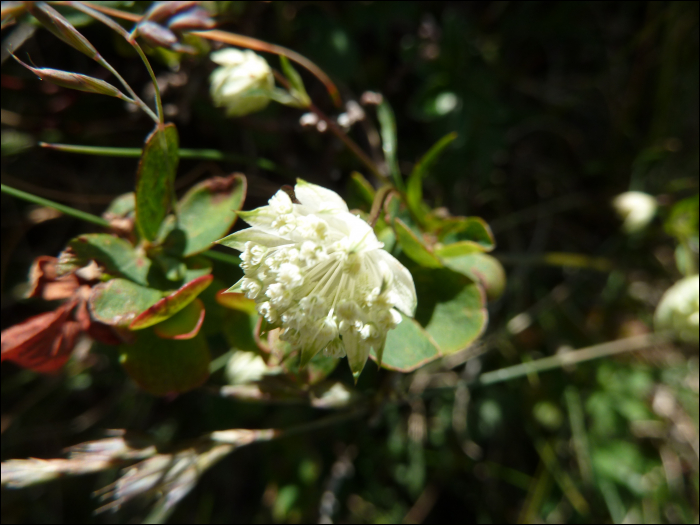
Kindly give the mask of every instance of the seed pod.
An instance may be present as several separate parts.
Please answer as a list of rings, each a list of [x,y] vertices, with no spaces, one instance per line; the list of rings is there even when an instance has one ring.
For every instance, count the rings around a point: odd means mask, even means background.
[[[170,18],[168,22],[168,27],[172,30],[176,31],[197,30],[206,30],[214,28],[215,24],[214,20],[210,17],[208,12],[200,7],[196,7]]]
[[[132,101],[115,87],[105,81],[92,77],[80,74],[59,70],[47,68],[34,68],[24,63],[12,55],[14,59],[24,67],[31,71],[41,79],[60,86],[81,91],[112,96],[123,100]]]
[[[47,29],[60,39],[91,58],[99,61],[100,55],[91,43],[66,19],[57,11],[44,2],[25,2],[25,4],[32,15]]]

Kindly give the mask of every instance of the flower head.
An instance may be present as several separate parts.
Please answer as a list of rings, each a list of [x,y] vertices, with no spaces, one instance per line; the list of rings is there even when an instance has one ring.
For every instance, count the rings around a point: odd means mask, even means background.
[[[359,377],[371,350],[375,350],[380,360],[388,331],[402,321],[399,311],[412,317],[416,306],[416,293],[411,273],[385,250],[368,224],[360,218],[350,213],[346,204],[339,195],[325,188],[299,180],[295,188],[296,203],[282,189],[271,198],[268,205],[249,212],[239,212],[240,217],[252,226],[222,239],[220,243],[241,251],[241,265],[245,275],[230,291],[244,293],[256,302],[258,312],[271,324],[282,328],[281,338],[301,353],[302,367],[320,351],[335,357],[347,356],[354,378]]]
[[[239,116],[265,109],[270,99],[264,92],[274,89],[274,79],[272,71],[265,59],[249,50],[242,51],[234,48],[226,48],[213,53],[209,56],[213,61],[221,66],[214,70],[210,78],[211,86],[211,96],[216,106],[225,107],[229,116]]]
[[[655,314],[654,323],[657,330],[672,329],[681,340],[692,343],[698,343],[700,324],[700,279],[698,275],[683,278],[677,282],[666,291],[658,304]]]

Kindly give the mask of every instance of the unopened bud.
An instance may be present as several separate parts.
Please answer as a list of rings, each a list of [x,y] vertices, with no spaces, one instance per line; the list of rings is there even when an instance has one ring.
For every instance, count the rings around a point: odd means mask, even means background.
[[[60,39],[91,58],[97,60],[101,57],[92,44],[66,19],[57,11],[44,2],[25,2],[25,4],[33,16],[47,29]]]
[[[169,48],[178,42],[177,36],[173,32],[157,23],[147,21],[139,24],[137,30],[137,34],[145,39],[148,43],[157,47],[159,46]]]
[[[164,1],[162,2],[153,2],[152,7],[144,14],[143,21],[161,21],[181,12],[193,8],[197,6],[198,2],[194,1]]]
[[[129,101],[131,100],[115,87],[105,81],[85,75],[47,68],[34,68],[24,63],[12,55],[15,60],[23,66],[34,73],[41,79],[60,86],[81,91],[112,96],[120,99]]]
[[[196,7],[185,12],[183,12],[171,18],[168,22],[168,27],[172,30],[176,31],[195,30],[207,30],[215,27],[215,23],[204,8]]]

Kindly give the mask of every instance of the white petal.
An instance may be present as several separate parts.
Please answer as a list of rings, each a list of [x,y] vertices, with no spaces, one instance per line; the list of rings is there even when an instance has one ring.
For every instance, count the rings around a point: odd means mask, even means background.
[[[346,203],[337,193],[317,185],[306,182],[301,179],[297,179],[297,183],[294,190],[296,198],[312,212],[348,212],[349,210]]]
[[[414,282],[411,273],[395,258],[385,250],[379,249],[370,254],[377,257],[386,264],[393,275],[393,279],[391,284],[391,288],[395,295],[396,299],[396,303],[395,307],[407,315],[413,317],[417,302],[416,292]]]
[[[249,241],[255,244],[267,247],[275,247],[291,243],[291,241],[273,234],[268,233],[256,228],[249,228],[234,233],[217,241],[217,243],[241,251],[245,250],[245,243]]]

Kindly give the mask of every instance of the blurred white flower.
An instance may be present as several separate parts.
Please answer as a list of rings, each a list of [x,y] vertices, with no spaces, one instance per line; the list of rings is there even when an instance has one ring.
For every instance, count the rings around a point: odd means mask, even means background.
[[[229,384],[236,385],[247,384],[261,379],[269,370],[267,365],[261,356],[251,351],[235,351],[231,356],[226,365],[225,374]]]
[[[698,343],[700,338],[699,334],[700,326],[700,278],[697,274],[678,281],[665,292],[658,305],[655,314],[654,321],[656,330],[673,330],[682,341]]]
[[[623,230],[628,233],[633,233],[644,229],[652,220],[655,216],[658,204],[654,197],[646,193],[635,191],[630,191],[618,195],[613,201],[613,206],[623,221]]]
[[[239,216],[252,226],[222,239],[220,243],[241,251],[242,267],[246,276],[228,291],[244,293],[256,302],[258,312],[271,324],[282,328],[281,338],[300,351],[302,367],[322,349],[326,355],[340,357],[347,355],[354,378],[358,378],[373,347],[380,359],[388,331],[402,321],[399,311],[412,317],[416,306],[416,293],[411,273],[385,250],[368,224],[351,213],[342,198],[330,190],[299,180],[295,188],[296,203],[282,189],[271,198],[268,205],[249,212],[239,212]]]
[[[265,92],[274,89],[274,76],[268,64],[264,58],[249,50],[242,51],[234,48],[227,48],[214,52],[210,55],[210,59],[221,66],[214,70],[210,78],[211,95],[215,105],[219,107],[225,107],[228,116],[240,116],[261,110],[268,105],[270,98]]]

